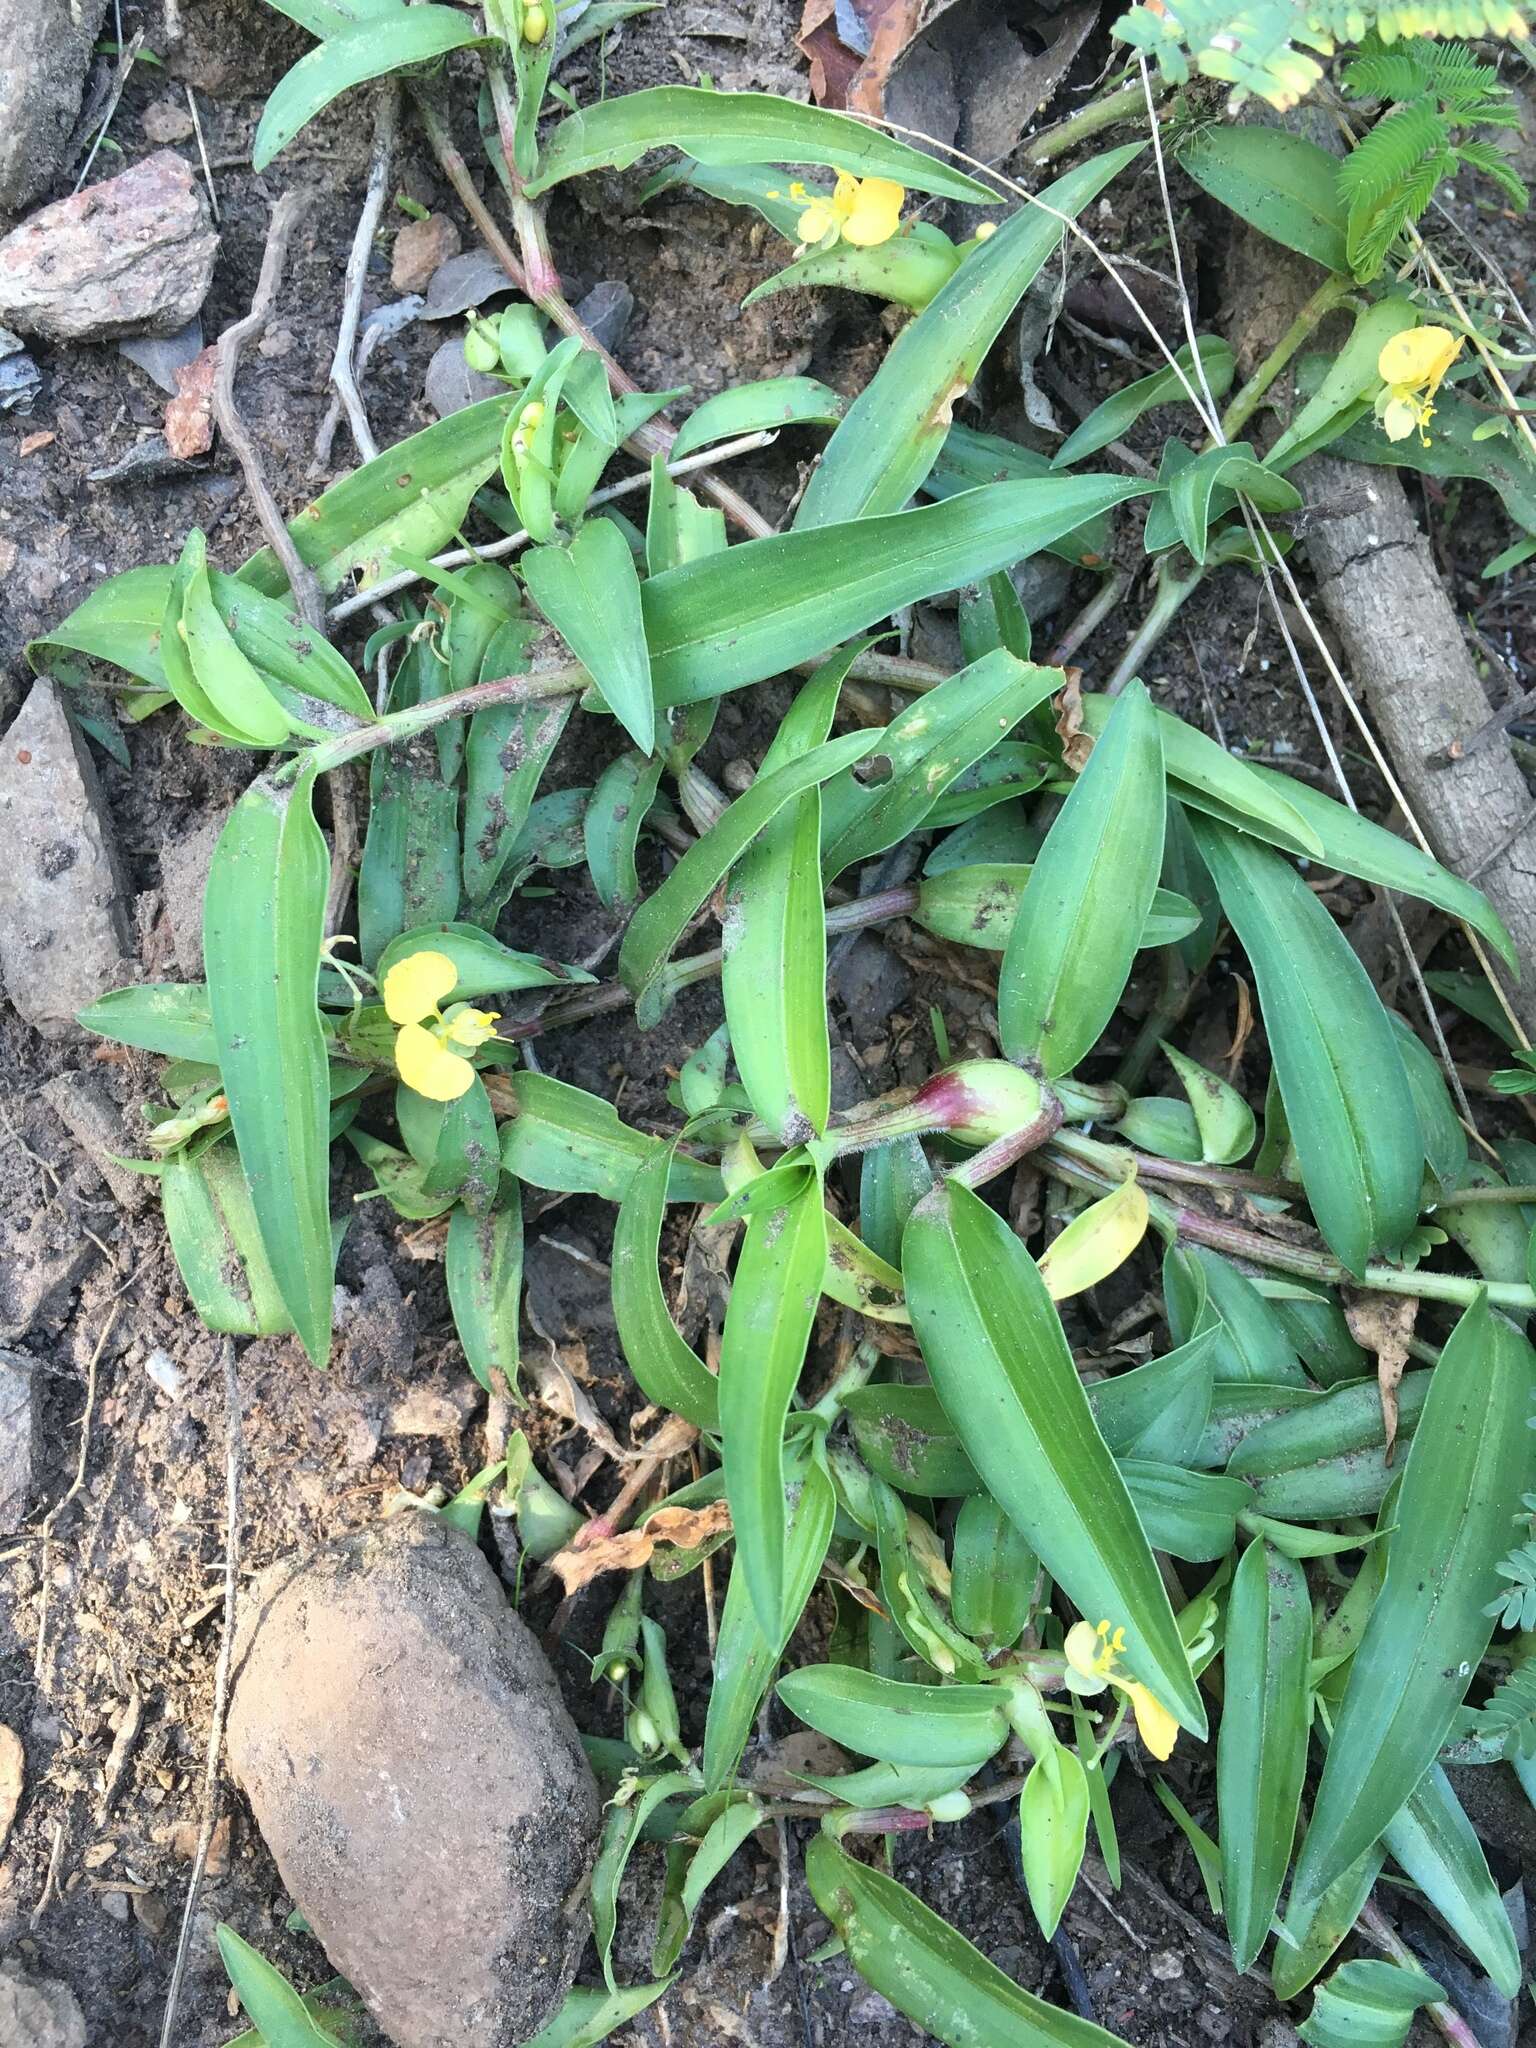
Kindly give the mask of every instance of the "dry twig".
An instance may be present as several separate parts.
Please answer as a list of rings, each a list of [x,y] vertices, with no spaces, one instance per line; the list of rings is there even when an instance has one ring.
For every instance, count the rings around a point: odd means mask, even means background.
[[[313,475],[328,466],[340,410],[344,409],[358,454],[367,462],[379,454],[356,381],[354,359],[368,262],[383,206],[398,129],[400,98],[399,83],[390,79],[383,88],[376,115],[368,181],[345,273],[343,305],[330,376],[338,400],[329,410],[317,436]]]
[[[86,1402],[80,1425],[81,1435],[76,1470],[70,1487],[45,1518],[40,1530],[41,1546],[38,1570],[40,1583],[38,1636],[34,1659],[34,1675],[40,1687],[44,1684],[51,1578],[50,1561],[53,1530],[61,1514],[79,1494],[83,1486],[88,1460],[91,1426],[95,1402],[98,1366],[121,1308],[121,1296],[114,1301],[88,1364]]]

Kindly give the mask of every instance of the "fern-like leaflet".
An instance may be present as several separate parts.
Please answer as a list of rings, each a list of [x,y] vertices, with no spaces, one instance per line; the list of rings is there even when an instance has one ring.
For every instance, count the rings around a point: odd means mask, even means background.
[[[1536,1654],[1514,1666],[1475,1715],[1473,1731],[1477,1738],[1491,1749],[1497,1749],[1504,1757],[1536,1755]]]
[[[1364,283],[1378,275],[1400,234],[1426,210],[1439,184],[1465,165],[1491,176],[1516,206],[1526,205],[1526,190],[1502,153],[1489,143],[1461,137],[1462,129],[1518,126],[1512,96],[1493,67],[1482,62],[1465,45],[1418,39],[1389,50],[1373,39],[1342,72],[1343,85],[1357,99],[1386,100],[1389,107],[1340,166],[1337,183],[1346,207],[1346,248],[1353,273]]]

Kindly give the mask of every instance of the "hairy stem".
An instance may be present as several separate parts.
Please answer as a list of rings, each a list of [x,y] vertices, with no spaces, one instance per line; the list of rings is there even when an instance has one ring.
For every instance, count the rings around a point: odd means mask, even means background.
[[[1104,695],[1117,696],[1139,672],[1146,658],[1165,635],[1181,607],[1199,586],[1205,574],[1204,570],[1192,563],[1188,575],[1180,575],[1172,567],[1172,555],[1161,558],[1156,571],[1154,600],[1142,623],[1128,644],[1116,668],[1104,686]]]
[[[1240,438],[1241,431],[1258,407],[1270,386],[1325,317],[1340,306],[1355,286],[1352,278],[1330,275],[1305,304],[1289,328],[1229,404],[1220,424],[1225,442]]]

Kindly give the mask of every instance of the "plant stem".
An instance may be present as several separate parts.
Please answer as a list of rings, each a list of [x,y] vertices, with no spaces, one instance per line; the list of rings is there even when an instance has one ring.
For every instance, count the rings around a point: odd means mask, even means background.
[[[1139,1087],[1160,1046],[1160,1042],[1182,1017],[1190,999],[1191,980],[1181,952],[1176,944],[1158,948],[1159,990],[1152,1008],[1144,1019],[1135,1039],[1116,1070],[1116,1079],[1129,1095]]]
[[[1037,1151],[1060,1128],[1064,1113],[1060,1100],[1047,1091],[1040,1112],[1029,1124],[989,1145],[952,1170],[948,1177],[973,1191],[1009,1169],[1024,1157]]]
[[[1159,561],[1156,573],[1156,592],[1153,603],[1142,623],[1128,644],[1115,670],[1104,686],[1104,695],[1117,696],[1138,673],[1143,662],[1167,631],[1178,611],[1203,580],[1204,570],[1191,562],[1191,573],[1182,577],[1172,569],[1173,555],[1166,555]]]
[[[1527,1185],[1474,1187],[1456,1191],[1444,1197],[1425,1213],[1434,1214],[1438,1209],[1480,1204],[1536,1204],[1536,1186]]]
[[[1536,1291],[1523,1284],[1485,1281],[1477,1277],[1412,1270],[1376,1264],[1367,1265],[1362,1276],[1356,1276],[1330,1254],[1284,1243],[1257,1232],[1150,1196],[1154,1225],[1167,1234],[1201,1243],[1232,1256],[1329,1286],[1345,1284],[1464,1306],[1469,1305],[1481,1290],[1493,1305],[1527,1313],[1536,1308]],[[1097,1195],[1111,1190],[1123,1176],[1083,1165],[1058,1141],[1039,1152],[1039,1164],[1058,1177]]]
[[[1362,1934],[1398,1966],[1422,1973],[1421,1960],[1397,1934],[1373,1899],[1368,1899],[1358,1916],[1357,1925]],[[1447,2004],[1438,2002],[1425,2007],[1426,2016],[1453,2048],[1478,2048],[1479,2038],[1466,2021]]]
[[[1304,305],[1289,328],[1229,404],[1220,424],[1224,441],[1240,438],[1240,433],[1281,371],[1327,315],[1336,309],[1355,287],[1353,278],[1329,276]]]
[[[1046,658],[1046,666],[1062,667],[1119,603],[1128,588],[1130,579],[1124,572],[1117,570],[1105,576],[1095,594],[1065,630],[1057,643]]]
[[[1120,121],[1142,117],[1145,112],[1147,97],[1139,75],[1099,99],[1090,102],[1073,115],[1031,139],[1025,149],[1025,162],[1043,166]],[[1161,81],[1154,81],[1154,90],[1162,90]]]
[[[573,663],[483,682],[401,710],[317,744],[294,756],[274,772],[273,782],[292,782],[302,771],[327,772],[378,747],[396,745],[453,718],[499,704],[541,701],[578,694],[589,686],[591,679],[585,669]]]
[[[577,337],[603,361],[612,389],[629,394],[638,388],[596,339],[556,288],[534,289],[539,280],[530,277],[476,187],[442,113],[427,91],[417,86],[414,96],[428,139],[446,177],[505,273],[563,333]],[[743,497],[707,471],[698,478],[701,487],[737,526],[753,537],[765,537],[775,529]],[[677,432],[658,418],[637,429],[624,445],[647,463],[657,452],[665,456]]]

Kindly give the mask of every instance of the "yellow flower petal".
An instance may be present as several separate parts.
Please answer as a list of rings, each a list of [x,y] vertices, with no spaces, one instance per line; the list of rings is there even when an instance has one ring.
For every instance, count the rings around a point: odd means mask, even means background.
[[[799,241],[806,244],[819,243],[838,228],[838,218],[831,205],[826,201],[817,199],[804,209],[798,221],[796,231]]]
[[[1382,415],[1382,425],[1389,440],[1399,441],[1411,435],[1419,423],[1420,409],[1415,403],[1395,396],[1386,406]]]
[[[1171,1756],[1178,1734],[1178,1723],[1157,1698],[1142,1684],[1133,1682],[1124,1686],[1133,1708],[1139,1733],[1149,1752],[1159,1761],[1165,1761]]]
[[[1378,373],[1389,386],[1436,386],[1457,358],[1463,341],[1444,327],[1429,325],[1404,331],[1390,338],[1383,347],[1378,358]]]
[[[419,1024],[423,1018],[433,1013],[442,999],[450,994],[457,980],[457,969],[445,954],[431,950],[423,950],[409,955],[394,964],[385,976],[382,993],[387,1016],[397,1025]]]
[[[489,1013],[466,1006],[453,1013],[446,1019],[442,1035],[446,1043],[454,1047],[475,1048],[493,1038],[500,1013]]]
[[[1105,1661],[1100,1636],[1093,1626],[1085,1620],[1079,1620],[1069,1629],[1064,1642],[1064,1652],[1071,1670],[1082,1678],[1102,1682],[1105,1676]]]
[[[844,219],[842,232],[845,240],[857,247],[878,246],[891,238],[900,226],[901,209],[905,198],[905,188],[891,180],[871,178],[859,183],[856,196]]]
[[[395,1060],[401,1079],[414,1091],[433,1101],[448,1102],[458,1099],[471,1085],[474,1071],[468,1062],[444,1046],[434,1033],[418,1023],[410,1022],[401,1027],[395,1042]]]

